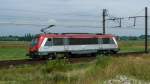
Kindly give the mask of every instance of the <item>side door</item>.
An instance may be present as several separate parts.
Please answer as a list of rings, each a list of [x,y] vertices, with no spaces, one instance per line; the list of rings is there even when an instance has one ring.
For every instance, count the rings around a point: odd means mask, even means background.
[[[98,38],[99,50],[102,50],[103,47],[102,44],[103,43],[102,38]]]
[[[105,50],[113,49],[115,45],[114,42],[115,41],[111,38],[102,38],[102,49]]]
[[[68,51],[69,42],[68,38],[64,38],[63,40],[64,44],[64,50],[67,51]]]
[[[57,52],[63,52],[64,50],[64,40],[63,42],[64,38],[53,38],[53,42],[52,51]]]

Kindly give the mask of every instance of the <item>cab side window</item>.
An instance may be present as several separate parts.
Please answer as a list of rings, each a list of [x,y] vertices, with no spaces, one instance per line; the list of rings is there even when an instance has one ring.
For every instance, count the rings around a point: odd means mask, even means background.
[[[53,45],[55,46],[59,46],[64,45],[63,40],[63,38],[53,38]]]
[[[114,40],[111,38],[102,38],[102,44],[114,44]]]
[[[50,38],[48,38],[44,46],[52,46],[52,39]]]
[[[102,43],[105,44],[110,44],[110,39],[108,38],[102,38]]]

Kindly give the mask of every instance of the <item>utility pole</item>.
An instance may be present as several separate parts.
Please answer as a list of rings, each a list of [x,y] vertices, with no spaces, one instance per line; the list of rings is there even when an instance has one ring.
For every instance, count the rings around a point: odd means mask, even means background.
[[[121,29],[122,26],[122,21],[121,20],[124,18],[119,18],[119,23],[120,21],[119,26]]]
[[[103,17],[103,34],[107,33],[106,32],[105,28],[105,24],[106,20],[105,19],[106,13],[106,9],[103,9],[103,15],[102,13]]]
[[[133,25],[135,28],[136,24],[136,17],[134,17],[134,23]]]
[[[147,9],[149,8],[145,7],[145,53],[148,53],[148,45],[147,41],[148,37],[148,10]]]

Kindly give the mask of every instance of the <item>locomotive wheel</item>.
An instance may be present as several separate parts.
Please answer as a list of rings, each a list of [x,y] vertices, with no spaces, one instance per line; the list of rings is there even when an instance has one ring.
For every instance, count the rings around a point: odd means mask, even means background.
[[[49,54],[46,59],[51,60],[55,59],[57,57],[53,54]]]
[[[95,57],[97,54],[96,53],[92,53],[91,56]]]
[[[63,57],[67,58],[71,57],[71,53],[65,53],[65,56]]]
[[[31,59],[39,59],[39,57],[35,55],[30,56]]]
[[[110,51],[114,54],[117,54],[117,51],[112,51],[114,50]]]

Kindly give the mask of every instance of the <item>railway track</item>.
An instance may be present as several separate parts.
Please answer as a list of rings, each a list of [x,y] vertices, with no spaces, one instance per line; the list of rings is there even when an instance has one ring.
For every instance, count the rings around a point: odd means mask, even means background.
[[[139,52],[122,52],[115,54],[111,54],[114,56],[124,56],[133,55],[136,56],[134,55],[138,56],[142,54],[147,54],[143,51]],[[149,53],[148,51],[147,55]]]
[[[10,68],[15,66],[28,65],[41,64],[47,63],[46,62],[46,60],[37,60],[27,59],[23,59],[21,60],[12,60],[0,61],[0,68]]]
[[[72,63],[75,63],[88,62],[92,61],[97,58],[95,57],[97,56],[84,56],[80,57],[75,57],[68,60]],[[120,57],[131,56],[142,56],[140,55],[145,54],[145,52],[119,52],[121,53],[113,54],[105,54],[108,56]]]
[[[26,64],[28,65],[41,64],[47,63],[46,62],[49,60],[35,59],[37,60],[28,59],[25,59],[21,60],[12,60],[0,61],[0,68],[7,68],[15,66],[27,65]],[[69,62],[72,63],[78,63],[85,62],[89,62],[97,58],[95,57],[97,56],[84,56],[78,57],[80,56],[76,57],[73,57],[69,58]],[[143,52],[128,52],[124,53],[126,52],[122,53],[124,52],[116,54],[111,54],[110,56],[120,57],[121,56],[130,56],[128,55],[133,56],[131,55],[135,56],[139,56],[145,53]]]

